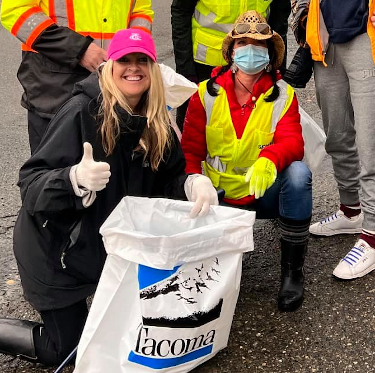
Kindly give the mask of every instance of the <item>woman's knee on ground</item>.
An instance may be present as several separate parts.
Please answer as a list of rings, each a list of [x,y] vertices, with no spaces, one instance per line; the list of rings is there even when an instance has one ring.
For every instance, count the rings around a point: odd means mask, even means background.
[[[297,192],[305,190],[310,192],[312,188],[312,176],[311,172],[308,167],[304,162],[300,161],[295,161],[290,164],[283,172],[283,176],[288,184],[288,187]]]

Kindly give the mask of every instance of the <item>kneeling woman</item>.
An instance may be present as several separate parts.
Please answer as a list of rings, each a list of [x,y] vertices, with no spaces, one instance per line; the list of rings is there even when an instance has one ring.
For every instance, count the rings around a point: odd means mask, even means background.
[[[121,199],[126,195],[156,197],[186,198],[185,191],[196,201],[191,215],[203,215],[208,211],[210,203],[217,204],[217,194],[208,177],[185,176],[185,163],[180,144],[169,123],[161,74],[157,63],[154,43],[150,35],[136,28],[116,32],[108,49],[108,62],[98,71],[76,86],[73,98],[64,105],[52,120],[39,147],[21,169],[19,183],[23,203],[14,231],[14,248],[25,297],[41,315],[43,324],[22,320],[0,319],[0,352],[23,356],[31,360],[48,365],[57,365],[77,346],[87,315],[86,298],[95,292],[106,255],[98,229]]]
[[[228,65],[214,70],[211,79],[200,84],[198,92],[191,98],[185,121],[182,142],[182,146],[187,163],[186,173],[203,173],[210,178],[214,186],[225,190],[225,203],[236,207],[255,210],[258,218],[274,218],[278,217],[281,237],[281,285],[278,298],[278,306],[281,311],[293,311],[302,304],[303,298],[304,275],[303,268],[307,246],[312,207],[311,174],[308,168],[301,160],[304,154],[302,133],[297,100],[292,88],[283,81],[277,71],[283,60],[285,49],[281,36],[271,30],[265,19],[255,11],[248,11],[241,15],[237,20],[232,31],[224,39],[222,53]]]

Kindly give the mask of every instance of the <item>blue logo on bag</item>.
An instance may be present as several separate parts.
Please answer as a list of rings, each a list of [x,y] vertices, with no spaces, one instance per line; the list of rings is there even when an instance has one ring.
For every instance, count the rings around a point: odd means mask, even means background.
[[[152,285],[157,283],[165,279],[166,279],[176,273],[180,267],[181,266],[177,266],[170,270],[161,270],[141,265],[139,265],[138,268],[138,278],[139,286],[140,290],[141,290]]]
[[[212,353],[216,330],[211,327],[205,325],[220,317],[223,299],[218,299],[217,304],[208,310],[199,310],[199,298],[204,296],[203,291],[210,291],[212,285],[220,282],[220,274],[218,258],[214,258],[212,262],[206,263],[187,268],[187,266],[178,266],[170,270],[161,270],[139,265],[138,270],[138,277],[143,317],[143,322],[139,329],[135,349],[128,355],[128,361],[155,369],[162,369],[179,365],[201,358]]]

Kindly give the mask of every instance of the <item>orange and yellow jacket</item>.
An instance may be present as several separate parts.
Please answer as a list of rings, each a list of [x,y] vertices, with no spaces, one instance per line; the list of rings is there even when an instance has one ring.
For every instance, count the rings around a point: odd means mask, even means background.
[[[88,76],[90,72],[82,67],[79,63],[84,53],[92,42],[106,49],[112,37],[116,31],[130,27],[139,28],[150,32],[154,14],[151,8],[151,0],[3,0],[1,6],[1,21],[4,27],[22,42],[23,57],[17,76],[24,90],[21,103],[26,108],[44,118],[51,118],[60,106],[71,97],[74,84]]]
[[[328,44],[329,35],[324,23],[320,10],[320,0],[311,0],[310,2],[307,22],[306,35],[306,40],[310,48],[313,60],[322,62],[326,67],[325,59],[325,55]],[[374,13],[375,9],[375,0],[369,0],[369,18],[367,24],[367,32],[369,36],[371,42],[372,52],[374,63],[375,61],[375,27],[371,24],[370,16]]]

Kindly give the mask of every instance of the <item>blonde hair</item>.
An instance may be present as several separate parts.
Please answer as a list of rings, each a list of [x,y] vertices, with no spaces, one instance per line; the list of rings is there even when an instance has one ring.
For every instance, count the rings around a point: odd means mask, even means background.
[[[144,152],[144,158],[149,157],[152,170],[156,171],[163,158],[166,149],[169,149],[171,144],[171,127],[165,99],[164,87],[159,66],[150,60],[148,60],[148,65],[151,82],[149,90],[145,92],[139,104],[141,106],[138,110],[137,114],[147,117],[147,125],[140,139],[139,146],[135,149]],[[115,84],[112,73],[114,61],[108,60],[99,74],[99,81],[101,89],[102,101],[98,114],[102,121],[100,128],[102,139],[102,146],[107,156],[111,154],[120,135],[120,119],[115,109],[117,104],[124,109],[130,114],[134,114],[124,95]]]

